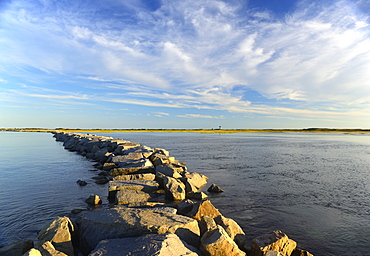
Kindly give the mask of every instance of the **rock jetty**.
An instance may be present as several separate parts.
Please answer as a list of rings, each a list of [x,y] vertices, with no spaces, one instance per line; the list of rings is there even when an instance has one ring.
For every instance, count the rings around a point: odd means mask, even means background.
[[[222,215],[218,209],[207,199],[207,195],[201,190],[206,186],[208,178],[201,174],[189,171],[186,164],[177,160],[166,149],[152,148],[136,143],[110,137],[73,133],[53,132],[56,140],[62,142],[65,148],[78,153],[96,162],[94,166],[102,170],[96,180],[98,184],[108,183],[107,195],[90,195],[85,202],[90,206],[85,209],[74,209],[70,215],[56,218],[38,232],[38,242],[28,241],[21,241],[0,248],[0,255],[20,256],[25,255],[60,256],[85,255],[96,256],[137,255],[210,256],[273,256],[311,256],[309,252],[297,248],[297,243],[280,231],[276,231],[256,237],[253,241],[247,241],[244,231],[235,221]],[[223,192],[213,183],[209,191],[213,192]],[[110,204],[102,205],[101,196],[108,198]],[[79,180],[77,184],[84,186],[86,182]]]

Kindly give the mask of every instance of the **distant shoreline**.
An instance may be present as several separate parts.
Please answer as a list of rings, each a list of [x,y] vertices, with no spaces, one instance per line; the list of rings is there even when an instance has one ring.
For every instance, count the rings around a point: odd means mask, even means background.
[[[130,132],[160,132],[183,133],[220,133],[224,134],[235,133],[299,133],[361,133],[370,133],[370,129],[341,129],[319,128],[295,129],[89,129],[67,128],[48,129],[40,128],[0,128],[0,131],[30,132],[56,132],[54,131],[63,132],[77,132],[100,133]]]

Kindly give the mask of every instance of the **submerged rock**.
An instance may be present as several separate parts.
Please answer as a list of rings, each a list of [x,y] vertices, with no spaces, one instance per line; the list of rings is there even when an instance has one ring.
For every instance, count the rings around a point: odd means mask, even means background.
[[[87,182],[83,180],[77,180],[76,182],[78,185],[83,186],[87,185]]]
[[[215,193],[220,193],[225,191],[223,190],[218,186],[216,184],[212,184],[207,190],[208,192]]]
[[[102,201],[98,195],[91,194],[89,197],[89,198],[86,199],[85,202],[90,205],[97,205],[102,203]]]

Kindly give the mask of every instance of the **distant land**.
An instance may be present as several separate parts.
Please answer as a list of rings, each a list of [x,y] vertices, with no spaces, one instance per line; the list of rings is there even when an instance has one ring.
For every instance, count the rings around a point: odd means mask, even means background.
[[[77,132],[100,133],[128,132],[179,132],[212,133],[275,133],[287,133],[291,132],[314,133],[370,133],[370,129],[349,129],[315,128],[293,129],[223,129],[219,128],[209,129],[90,129],[68,128],[57,128],[53,129],[39,128],[0,128],[0,131],[30,132],[52,132],[56,131],[63,132]]]

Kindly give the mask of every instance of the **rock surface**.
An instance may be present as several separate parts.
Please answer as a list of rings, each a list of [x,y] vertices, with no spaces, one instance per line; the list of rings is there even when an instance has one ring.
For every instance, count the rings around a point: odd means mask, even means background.
[[[212,203],[208,200],[203,200],[194,204],[193,204],[192,208],[189,213],[184,214],[189,217],[190,217],[199,221],[201,220],[202,216],[206,216],[209,217],[214,218],[220,215],[222,215],[221,214],[216,207],[214,207]]]
[[[39,246],[39,249],[42,255],[49,256],[70,256],[74,254],[66,254],[60,251],[56,250],[52,243],[48,241]]]
[[[240,250],[235,242],[232,240],[221,226],[218,225],[212,229],[208,231],[202,236],[201,241],[201,248],[204,253],[208,256],[244,256],[247,254]]]
[[[119,207],[104,209],[97,211],[91,211],[83,212],[77,217],[76,222],[79,227],[79,236],[81,243],[81,247],[83,252],[87,253],[94,249],[101,240],[115,238],[122,238],[126,237],[139,236],[152,233],[156,234],[171,233],[175,233],[183,240],[192,245],[197,245],[199,242],[199,229],[197,221],[187,217],[158,210],[152,209],[142,209]]]
[[[252,241],[251,254],[253,256],[262,256],[268,251],[276,251],[281,253],[285,256],[290,256],[293,251],[296,247],[296,242],[288,238],[288,236],[284,233],[280,231],[274,231],[267,234],[257,237]]]
[[[148,193],[138,190],[123,189],[115,192],[114,201],[114,203],[118,205],[123,204],[127,204],[144,202],[148,201],[151,197]]]
[[[165,192],[166,199],[176,201],[181,201],[185,199],[186,195],[185,189],[185,185],[179,180],[168,176],[164,176],[162,179],[163,181]]]
[[[72,232],[74,231],[74,227],[71,221],[68,217],[59,217],[44,226],[38,233],[38,238],[39,242],[36,244],[41,245],[48,241],[52,243],[56,250],[63,252],[68,255],[73,255],[74,253],[72,242]]]
[[[196,249],[188,245],[179,239],[178,235],[172,234],[152,234],[139,237],[137,237],[105,240],[101,241],[97,246],[94,251],[90,253],[90,256],[100,256],[123,255],[148,256],[148,255],[165,256],[195,256],[199,255]]]
[[[227,218],[221,215],[218,216],[214,218],[214,219],[217,224],[223,227],[231,239],[233,239],[239,247],[243,249],[245,245],[246,241],[246,236],[244,232],[241,227],[237,224],[237,222],[230,218]]]

